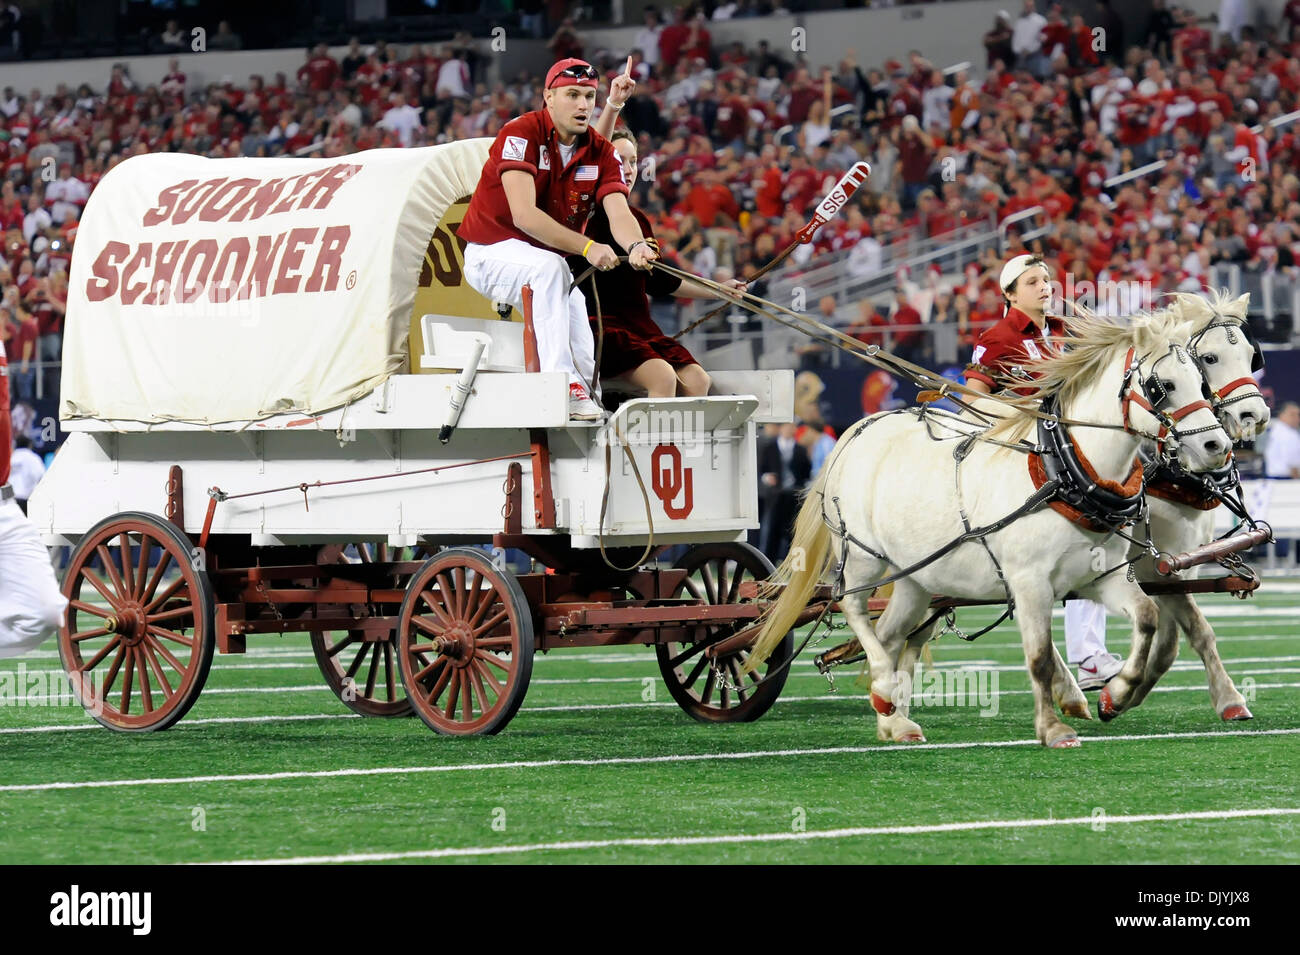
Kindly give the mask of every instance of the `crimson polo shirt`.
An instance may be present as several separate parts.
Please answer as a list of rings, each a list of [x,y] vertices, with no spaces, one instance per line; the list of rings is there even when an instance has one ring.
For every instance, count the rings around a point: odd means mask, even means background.
[[[581,233],[596,204],[612,193],[629,194],[619,157],[610,142],[591,129],[576,141],[573,157],[563,170],[557,131],[546,109],[523,114],[505,125],[495,139],[457,235],[460,239],[477,244],[490,244],[514,238],[544,249],[548,248],[515,226],[501,179],[504,172],[516,169],[534,176],[538,208],[566,227]]]
[[[1045,327],[1041,332],[1028,315],[1017,309],[1011,307],[1001,321],[984,332],[977,341],[971,360],[965,371],[966,381],[979,380],[995,391],[1018,377],[1012,371],[1012,366],[1023,366],[1031,360],[1047,357],[1050,353],[1045,337],[1061,340],[1066,335],[1065,325],[1059,317],[1049,316]],[[1016,388],[1016,394],[1028,394],[1028,389]]]

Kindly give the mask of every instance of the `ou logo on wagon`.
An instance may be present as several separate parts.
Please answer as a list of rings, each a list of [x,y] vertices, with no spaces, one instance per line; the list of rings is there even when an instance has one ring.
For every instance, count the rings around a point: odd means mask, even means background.
[[[665,512],[670,519],[677,520],[686,518],[693,510],[693,469],[683,466],[680,449],[672,444],[658,444],[651,454],[651,489],[661,501]],[[674,504],[680,493],[684,499],[680,505]]]

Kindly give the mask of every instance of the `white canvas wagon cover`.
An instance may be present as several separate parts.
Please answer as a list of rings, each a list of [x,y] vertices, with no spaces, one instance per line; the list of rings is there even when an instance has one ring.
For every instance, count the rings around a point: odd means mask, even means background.
[[[407,338],[422,260],[435,227],[455,201],[473,192],[491,140],[477,139],[433,147],[373,150],[334,158],[212,159],[180,154],[139,155],[110,170],[93,193],[80,224],[71,271],[64,344],[61,417],[146,422],[181,421],[203,424],[255,420],[287,412],[322,413],[368,393],[407,364]]]

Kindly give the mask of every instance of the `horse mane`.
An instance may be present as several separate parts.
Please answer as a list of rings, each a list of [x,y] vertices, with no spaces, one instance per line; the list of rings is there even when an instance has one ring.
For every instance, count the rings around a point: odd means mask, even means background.
[[[1226,322],[1240,326],[1246,326],[1249,301],[1249,294],[1234,297],[1226,289],[1218,288],[1203,294],[1182,292],[1170,293],[1169,298],[1171,303],[1167,310],[1173,317],[1191,322],[1191,335],[1198,334],[1214,322]]]
[[[1172,342],[1188,335],[1190,322],[1171,312],[1173,308],[1136,312],[1117,321],[1102,317],[1084,307],[1075,305],[1073,315],[1064,319],[1066,331],[1062,351],[1025,363],[1024,369],[1037,378],[1033,383],[1024,385],[1031,393],[1007,400],[1000,420],[989,427],[984,436],[1013,443],[1029,436],[1037,421],[1029,412],[1036,411],[1044,398],[1057,396],[1062,406],[1070,406],[1082,390],[1101,375],[1117,350],[1131,347],[1140,356],[1167,349]]]

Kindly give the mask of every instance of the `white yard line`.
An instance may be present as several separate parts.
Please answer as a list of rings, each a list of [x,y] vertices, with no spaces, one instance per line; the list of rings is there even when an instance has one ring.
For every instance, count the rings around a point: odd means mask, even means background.
[[[1165,813],[1000,820],[984,820],[899,826],[856,827],[804,832],[745,833],[701,836],[644,837],[488,846],[454,847],[396,852],[355,853],[324,856],[232,860],[209,864],[222,865],[288,865],[377,862],[418,859],[434,859],[557,851],[580,851],[621,847],[647,848],[673,846],[731,845],[834,840],[878,836],[901,836],[988,830],[1024,829],[1087,825],[1095,828],[1099,821],[1116,825],[1286,817],[1300,815],[1300,808],[1282,807],[1266,807],[1253,809],[1215,810]]]
[[[884,744],[721,753],[679,754],[657,756],[574,759],[528,760],[487,763],[361,768],[308,771],[284,771],[271,773],[219,774],[198,776],[55,782],[0,785],[0,792],[29,792],[211,783],[272,781],[294,779],[311,779],[551,768],[680,763],[855,754],[879,755],[927,750],[951,750],[1039,746],[1036,740],[1017,739],[1013,740],[895,745]],[[1300,728],[1280,729],[1198,731],[1087,737],[1085,745],[1114,742],[1266,736],[1300,735]]]
[[[571,712],[668,707],[678,706],[674,701],[642,701],[638,702],[586,704],[567,704],[536,706],[525,704],[520,711],[529,713]],[[225,688],[203,689],[202,694],[330,692],[323,684],[291,687],[251,688]],[[828,693],[818,695],[800,696],[783,695],[777,700],[779,704],[817,701],[868,700],[868,695]],[[51,732],[63,729],[75,730],[95,727],[79,725],[49,726],[21,728],[0,728],[0,733]],[[1200,682],[1187,685],[1159,685],[1150,692],[1178,692],[1206,690],[1206,686]],[[987,690],[982,695],[986,697],[993,696],[1027,695],[1033,692],[1032,688]],[[1256,683],[1254,690],[1300,688],[1300,683]],[[1238,671],[1237,675],[1281,673],[1286,674],[1300,672],[1296,669],[1263,669]],[[23,705],[14,708],[42,706],[47,698],[43,696],[23,697]],[[966,688],[967,699],[976,700],[980,695],[976,689]],[[249,718],[253,722],[273,721],[277,716]],[[196,725],[204,720],[185,720],[180,726]],[[222,718],[214,721],[237,722],[241,718]],[[60,700],[60,704],[70,709],[75,707]],[[820,674],[795,674],[810,677]],[[846,679],[850,674],[844,674],[841,678]]]

